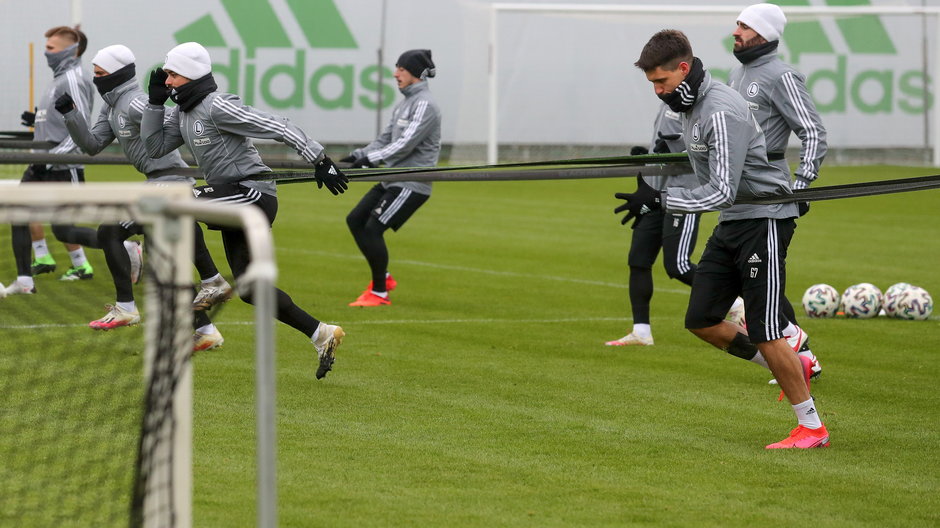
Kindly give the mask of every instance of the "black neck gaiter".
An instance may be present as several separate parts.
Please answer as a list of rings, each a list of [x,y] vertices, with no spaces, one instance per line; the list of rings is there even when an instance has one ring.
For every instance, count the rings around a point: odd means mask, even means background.
[[[186,84],[172,91],[170,97],[180,108],[184,112],[192,109],[209,94],[217,90],[217,86],[211,72],[200,78],[193,80]]]
[[[698,94],[698,91],[704,78],[704,68],[700,59],[694,56],[691,68],[685,79],[670,93],[661,95],[658,97],[674,111],[678,113],[688,111],[694,104]]]
[[[105,76],[94,77],[93,81],[99,93],[103,96],[122,84],[135,77],[136,73],[135,64],[131,63]]]
[[[762,56],[776,51],[779,44],[779,40],[775,40],[770,42],[733,51],[734,56],[743,64],[747,64]]]

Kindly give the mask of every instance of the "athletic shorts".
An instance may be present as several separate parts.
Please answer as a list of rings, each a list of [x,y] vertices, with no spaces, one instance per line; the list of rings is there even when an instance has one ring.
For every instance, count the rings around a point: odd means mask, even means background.
[[[721,323],[738,295],[744,298],[748,334],[752,343],[762,343],[783,337],[782,330],[789,324],[781,309],[781,302],[784,297],[786,273],[785,262],[788,247],[795,229],[794,219],[771,219],[764,218],[723,222],[716,226],[698,263],[684,325],[689,329],[706,328]]]
[[[664,256],[664,265],[671,276],[681,275],[692,269],[690,257],[696,245],[700,215],[694,214],[668,214],[659,209],[641,216],[633,225],[632,238],[628,261],[629,266],[648,269],[652,267],[662,247]]]
[[[48,170],[45,165],[31,165],[25,170],[21,179],[21,183],[37,183],[41,182],[56,183],[85,183],[84,173],[84,169]]]
[[[396,231],[429,199],[429,195],[419,193],[400,187],[385,187],[381,184],[377,184],[364,195],[357,207],[370,207],[371,215],[380,223]]]
[[[204,200],[214,203],[234,205],[253,205],[259,207],[266,216],[269,224],[273,225],[278,210],[278,202],[276,197],[245,186],[238,183],[207,185],[194,187],[193,191],[197,199]],[[237,228],[206,223],[207,228],[211,230],[237,230]]]

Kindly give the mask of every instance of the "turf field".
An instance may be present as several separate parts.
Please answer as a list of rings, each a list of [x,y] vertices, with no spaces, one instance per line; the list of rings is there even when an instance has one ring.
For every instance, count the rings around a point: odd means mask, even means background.
[[[281,287],[314,316],[343,325],[348,334],[331,374],[317,382],[312,344],[283,324],[277,334],[279,519],[282,527],[491,526],[549,527],[556,526],[937,526],[940,522],[940,395],[940,308],[930,321],[801,319],[824,370],[812,392],[832,437],[832,448],[799,452],[765,451],[762,446],[783,438],[796,423],[789,405],[777,402],[768,371],[708,347],[681,327],[688,291],[656,265],[652,321],[656,346],[638,349],[602,345],[630,331],[626,258],[630,234],[612,213],[614,192],[634,189],[630,181],[592,181],[436,184],[433,197],[400,232],[387,235],[397,285],[392,306],[366,309],[348,307],[369,281],[368,269],[346,228],[344,217],[370,184],[358,183],[338,199],[310,184],[282,185],[275,233]],[[838,288],[869,281],[882,289],[901,281],[924,286],[940,302],[940,190],[814,203],[808,216],[800,220],[788,261],[788,295],[796,305],[809,285],[826,282]],[[251,309],[234,300],[216,318],[227,344],[195,358],[195,526],[251,526],[255,517],[253,377]],[[41,292],[63,295],[78,287],[84,302],[64,324],[78,337],[92,331],[80,327],[101,314],[113,295],[101,254],[91,251],[99,275],[91,283],[63,284],[46,275],[36,279]],[[932,170],[889,167],[826,167],[820,185],[931,174]],[[26,349],[43,347],[42,333],[4,329],[26,340]],[[120,179],[127,169],[93,168],[87,179]],[[94,337],[99,344],[140,334],[139,327]],[[712,213],[703,220],[697,255],[716,220]],[[216,233],[206,235],[221,269],[225,265]],[[1,281],[11,280],[10,259],[3,258]],[[40,296],[0,302],[43,302]],[[53,245],[59,261],[68,261],[59,244]]]

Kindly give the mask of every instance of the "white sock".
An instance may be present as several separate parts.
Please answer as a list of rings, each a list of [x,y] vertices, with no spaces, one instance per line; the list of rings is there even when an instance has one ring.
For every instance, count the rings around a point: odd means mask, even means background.
[[[211,323],[196,329],[196,333],[203,335],[208,335],[212,334],[216,332],[216,327]]]
[[[815,356],[810,350],[806,350],[798,353],[799,356],[802,356],[814,361],[816,360]]]
[[[638,337],[646,338],[651,337],[651,324],[634,324],[633,327],[632,333]]]
[[[320,321],[317,328],[311,337],[311,341],[315,343],[319,337],[321,328],[323,328],[324,324]]]
[[[749,360],[769,370],[769,366],[762,354],[758,351],[753,358]]]
[[[736,297],[732,305],[731,309],[738,309],[743,307],[744,303],[743,298],[739,297]]]
[[[29,276],[17,276],[16,283],[24,287],[33,288],[34,286],[34,281],[33,277]]]
[[[804,402],[792,406],[794,411],[796,414],[799,424],[810,429],[817,429],[823,426],[820,419],[813,400],[812,397]]]
[[[69,255],[72,262],[73,267],[79,267],[85,264],[87,261],[83,248],[80,247],[79,249],[69,252]]]
[[[50,254],[48,247],[44,238],[39,240],[32,242],[32,246],[36,259],[37,259],[51,255]]]
[[[789,322],[787,327],[783,329],[783,334],[785,338],[790,338],[796,336],[799,332],[797,327],[791,322]]]
[[[127,302],[116,302],[116,306],[121,309],[127,312],[131,312],[132,313],[136,311],[136,304],[134,300]]]
[[[207,286],[215,282],[220,278],[221,278],[221,274],[217,273],[212,277],[208,279],[202,280],[201,283],[203,286]]]
[[[387,291],[379,292],[375,290],[371,290],[371,293],[379,297],[388,299],[388,293]]]

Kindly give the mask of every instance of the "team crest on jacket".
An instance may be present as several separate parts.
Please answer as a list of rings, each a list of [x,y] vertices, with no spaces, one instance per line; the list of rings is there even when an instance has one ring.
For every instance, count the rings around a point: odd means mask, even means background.
[[[201,120],[196,120],[193,124],[193,131],[196,136],[202,136],[205,132],[205,127]]]
[[[126,128],[126,119],[124,114],[119,114],[118,117],[118,122],[119,128]]]
[[[758,94],[759,90],[759,86],[757,82],[753,82],[748,85],[747,92],[746,92],[749,97],[754,97]]]
[[[691,131],[691,139],[694,141],[698,141],[700,138],[700,131],[699,122],[698,124],[697,122],[693,124]]]

